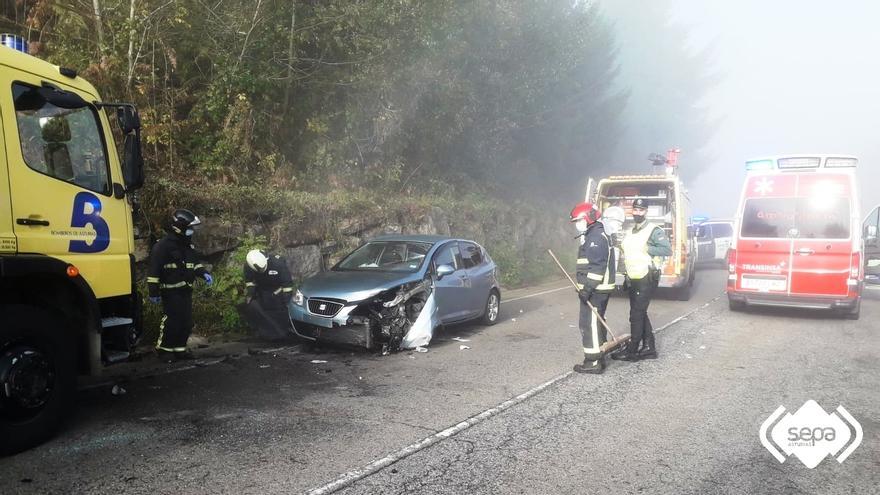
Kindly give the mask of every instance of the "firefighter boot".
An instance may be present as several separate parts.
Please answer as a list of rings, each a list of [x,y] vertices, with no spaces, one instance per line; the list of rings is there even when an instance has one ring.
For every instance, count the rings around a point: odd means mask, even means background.
[[[625,361],[632,362],[638,361],[640,358],[637,348],[638,344],[631,341],[626,346],[619,350],[611,354],[611,358],[615,360]]]
[[[595,356],[585,356],[584,363],[574,365],[573,370],[578,373],[591,374],[602,374],[606,368],[604,355],[600,355],[597,360]]]

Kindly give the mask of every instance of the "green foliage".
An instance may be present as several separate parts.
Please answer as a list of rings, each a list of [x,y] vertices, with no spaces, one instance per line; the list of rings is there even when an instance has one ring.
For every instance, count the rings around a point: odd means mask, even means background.
[[[245,284],[243,270],[247,253],[253,249],[267,249],[267,242],[264,236],[247,236],[240,239],[238,247],[226,255],[222,263],[214,266],[212,272],[214,282],[212,286],[208,288],[205,284],[197,283],[194,293],[194,319],[197,324],[197,331],[202,334],[239,334],[245,330],[238,311],[238,306],[243,303]]]

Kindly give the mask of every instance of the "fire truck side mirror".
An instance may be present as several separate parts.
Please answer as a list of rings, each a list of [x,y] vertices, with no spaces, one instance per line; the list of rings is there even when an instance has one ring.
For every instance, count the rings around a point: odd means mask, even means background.
[[[125,183],[125,187],[127,191],[132,191],[142,187],[144,181],[143,164],[143,158],[141,148],[140,130],[141,126],[139,115],[136,109],[133,105],[124,105],[117,108],[117,117],[119,125],[124,135],[123,158],[123,176]]]

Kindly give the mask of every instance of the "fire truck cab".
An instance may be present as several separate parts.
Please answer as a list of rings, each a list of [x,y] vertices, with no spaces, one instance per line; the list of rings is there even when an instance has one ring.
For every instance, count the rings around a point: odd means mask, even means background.
[[[856,157],[840,155],[791,155],[752,160],[746,163],[747,173],[735,222],[734,242],[729,252],[727,293],[731,310],[739,310],[751,305],[812,308],[833,310],[850,319],[858,319],[864,278],[864,247],[855,172],[858,162]]]
[[[126,359],[140,332],[140,302],[134,281],[132,194],[143,182],[138,113],[131,104],[101,102],[96,89],[71,69],[59,67],[29,55],[26,41],[14,35],[0,35],[0,455],[17,452],[46,440],[71,413],[77,375],[98,374],[103,365]],[[123,141],[123,159],[118,155],[108,115],[115,115]]]

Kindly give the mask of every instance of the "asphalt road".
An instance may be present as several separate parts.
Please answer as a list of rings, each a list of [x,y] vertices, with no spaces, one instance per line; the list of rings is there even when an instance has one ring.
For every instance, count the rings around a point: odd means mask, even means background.
[[[702,270],[692,301],[655,300],[650,311],[656,327],[688,315],[658,333],[659,360],[612,364],[602,376],[565,375],[582,358],[577,327],[577,299],[562,283],[503,295],[502,322],[490,328],[468,325],[451,327],[436,336],[427,353],[406,352],[384,357],[346,350],[282,349],[267,353],[249,353],[240,346],[206,349],[218,357],[194,368],[149,366],[117,375],[127,393],[113,396],[108,385],[94,386],[80,393],[79,414],[57,438],[42,446],[0,461],[0,493],[297,493],[316,489],[550,381],[557,382],[460,432],[343,487],[342,493],[868,493],[880,486],[880,347],[877,340],[880,291],[868,291],[859,322],[803,311],[730,312],[723,297],[724,271]],[[812,398],[830,412],[842,404],[860,422],[865,434],[861,445],[842,465],[830,458],[810,471],[793,456],[781,464],[759,443],[759,426],[780,404],[793,411]],[[609,307],[609,324],[626,331],[627,300],[615,297]]]

